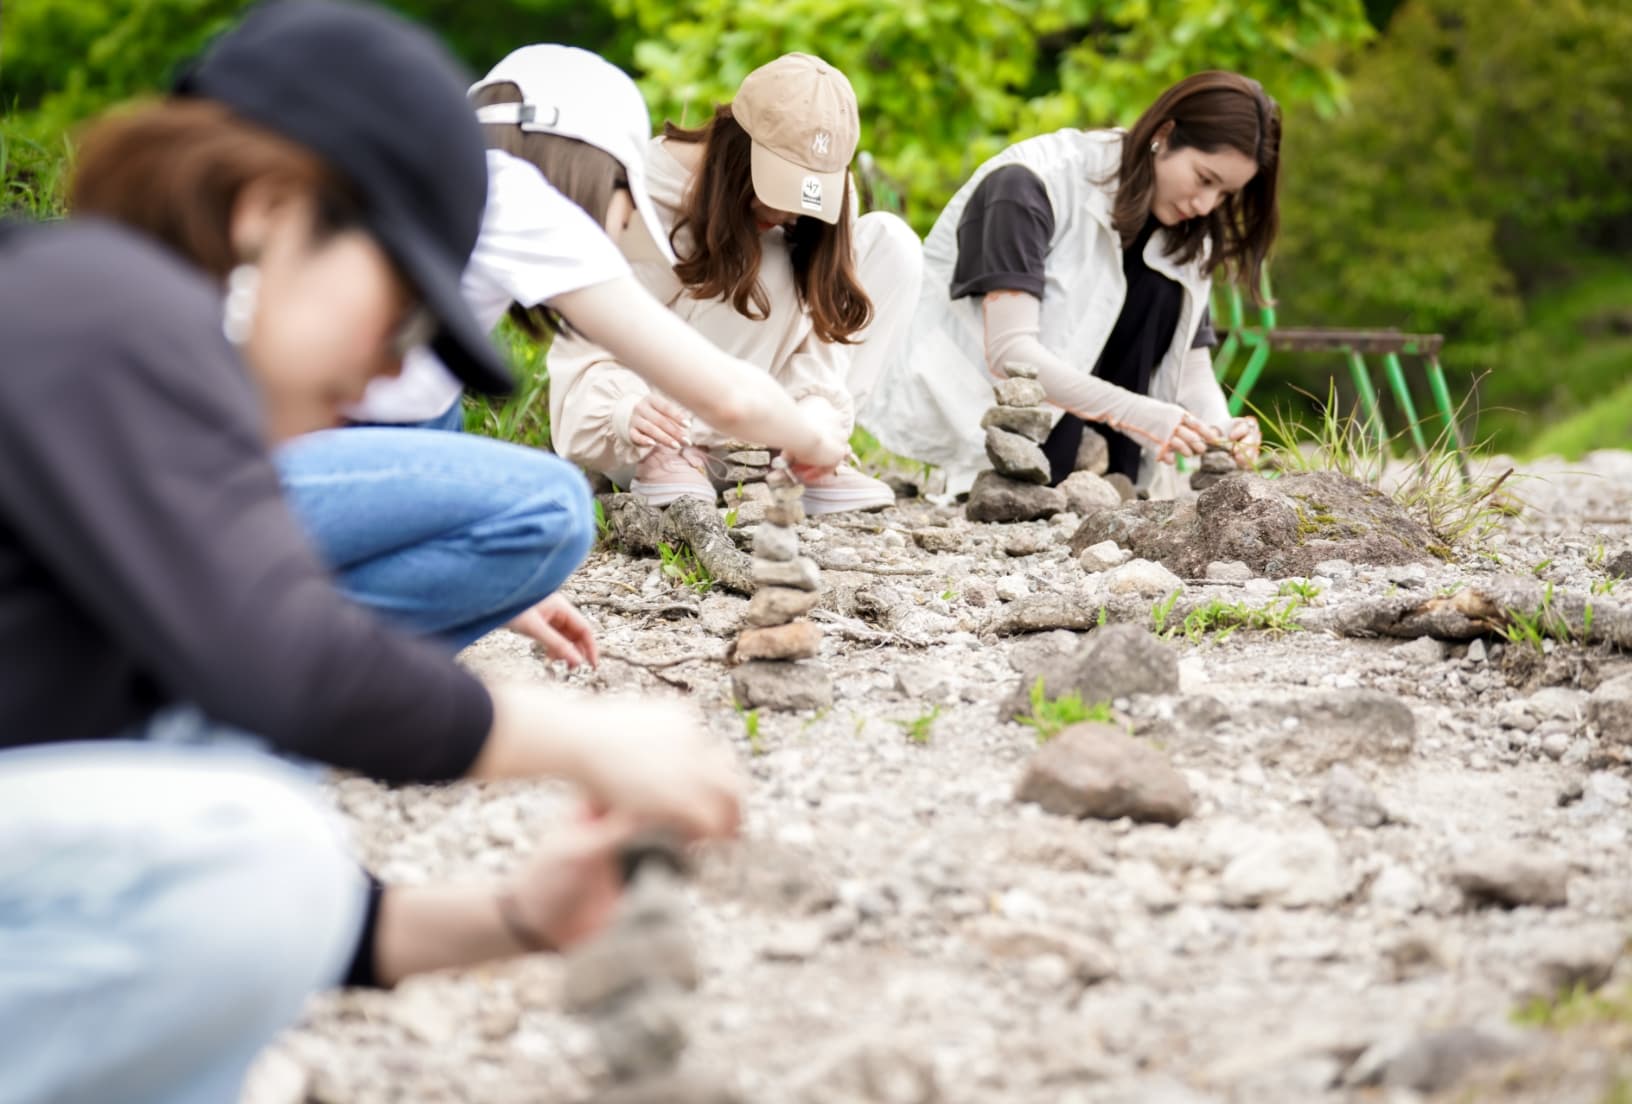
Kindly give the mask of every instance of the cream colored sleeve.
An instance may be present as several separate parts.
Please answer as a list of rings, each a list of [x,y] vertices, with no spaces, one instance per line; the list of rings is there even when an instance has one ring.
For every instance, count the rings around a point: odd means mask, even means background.
[[[613,405],[605,420],[584,427],[586,432],[614,431],[622,447],[628,449],[629,416],[636,402],[653,388],[679,403],[726,436],[788,451],[797,456],[815,456],[838,447],[823,431],[824,421],[813,421],[795,400],[801,398],[757,367],[722,351],[663,305],[631,276],[563,294],[550,302],[582,337],[571,342],[572,347],[594,349],[600,358],[591,371],[598,385],[585,399],[598,412],[609,400]],[[606,366],[633,377],[637,387],[624,377],[618,383],[604,379]]]
[[[855,405],[846,383],[853,347],[824,342],[811,333],[784,363],[772,366],[771,374],[806,416],[847,441],[854,427]]]
[[[611,354],[583,338],[565,333],[556,336],[548,356],[552,393],[552,443],[558,454],[582,466],[603,473],[631,467],[639,461],[640,451],[629,439],[629,420],[635,406],[651,390],[641,377],[612,358]]]
[[[1185,411],[1182,407],[1143,396],[1067,365],[1040,342],[1040,300],[1030,294],[1018,292],[992,292],[983,299],[986,360],[996,375],[1008,375],[1010,367],[1023,364],[1034,370],[1050,401],[1086,421],[1102,423],[1158,448],[1168,444]]]
[[[1209,347],[1189,348],[1183,358],[1177,396],[1180,405],[1199,420],[1223,433],[1227,431],[1231,418],[1225,397],[1214,373]]]

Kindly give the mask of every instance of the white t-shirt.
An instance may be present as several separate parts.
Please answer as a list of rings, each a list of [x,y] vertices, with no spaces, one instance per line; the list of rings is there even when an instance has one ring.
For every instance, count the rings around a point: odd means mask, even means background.
[[[479,240],[461,281],[462,294],[481,325],[495,327],[513,301],[528,306],[546,304],[557,296],[629,275],[631,267],[603,227],[549,183],[535,165],[496,149],[487,151],[488,193]],[[398,378],[373,380],[361,401],[345,413],[356,422],[418,423],[442,415],[459,396],[463,387],[427,347],[411,351]]]

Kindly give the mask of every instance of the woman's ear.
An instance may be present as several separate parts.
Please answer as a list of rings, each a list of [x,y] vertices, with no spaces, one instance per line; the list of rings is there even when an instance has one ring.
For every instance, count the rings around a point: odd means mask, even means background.
[[[1153,141],[1165,147],[1175,126],[1175,121],[1170,119],[1162,124],[1153,135]]]
[[[287,219],[295,200],[289,189],[263,179],[250,182],[241,189],[233,205],[229,230],[229,237],[236,257],[243,261],[253,261],[262,254],[279,224]]]

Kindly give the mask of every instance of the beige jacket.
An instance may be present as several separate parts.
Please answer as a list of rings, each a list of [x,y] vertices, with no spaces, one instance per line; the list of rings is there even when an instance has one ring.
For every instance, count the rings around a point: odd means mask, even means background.
[[[845,383],[852,349],[816,340],[809,317],[798,300],[790,256],[780,230],[769,231],[762,239],[761,283],[771,303],[768,317],[757,321],[740,315],[727,300],[700,301],[687,296],[671,268],[656,260],[633,265],[636,278],[658,299],[720,349],[768,371],[809,416],[826,422],[847,438],[854,424],[854,405]],[[587,468],[626,478],[639,458],[639,450],[629,442],[629,419],[636,404],[651,390],[646,383],[603,349],[579,337],[563,335],[554,342],[548,357],[552,435],[558,453]],[[692,174],[655,138],[648,149],[647,184],[666,231],[671,231]],[[714,429],[700,422],[693,425],[693,441],[704,448],[726,442]]]

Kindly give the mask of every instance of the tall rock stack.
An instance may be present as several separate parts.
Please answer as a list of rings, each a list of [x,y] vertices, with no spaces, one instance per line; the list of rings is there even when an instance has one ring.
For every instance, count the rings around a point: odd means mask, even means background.
[[[994,385],[996,404],[982,417],[986,451],[994,469],[979,473],[969,496],[967,515],[971,520],[1007,522],[1031,520],[1050,516],[1067,509],[1064,495],[1050,487],[1050,464],[1041,447],[1052,429],[1052,416],[1046,405],[1046,392],[1026,366],[1011,366],[1010,376]]]
[[[632,845],[623,855],[627,888],[614,919],[597,938],[574,949],[568,956],[564,978],[564,1004],[569,1011],[586,1018],[595,1035],[613,1085],[596,1101],[608,1104],[735,1104],[735,1094],[715,1078],[679,1069],[688,1038],[689,996],[698,986],[699,970],[687,919],[688,904],[682,880],[686,872],[683,852],[668,840],[655,837]]]
[[[820,569],[812,559],[800,555],[797,525],[803,521],[802,486],[784,469],[774,469],[766,479],[772,500],[754,534],[752,572],[755,589],[747,611],[747,626],[739,634],[732,653],[738,665],[731,678],[735,700],[744,707],[793,710],[830,707],[832,698],[830,677],[820,663],[810,662],[820,651],[822,629],[804,617],[819,601]]]

